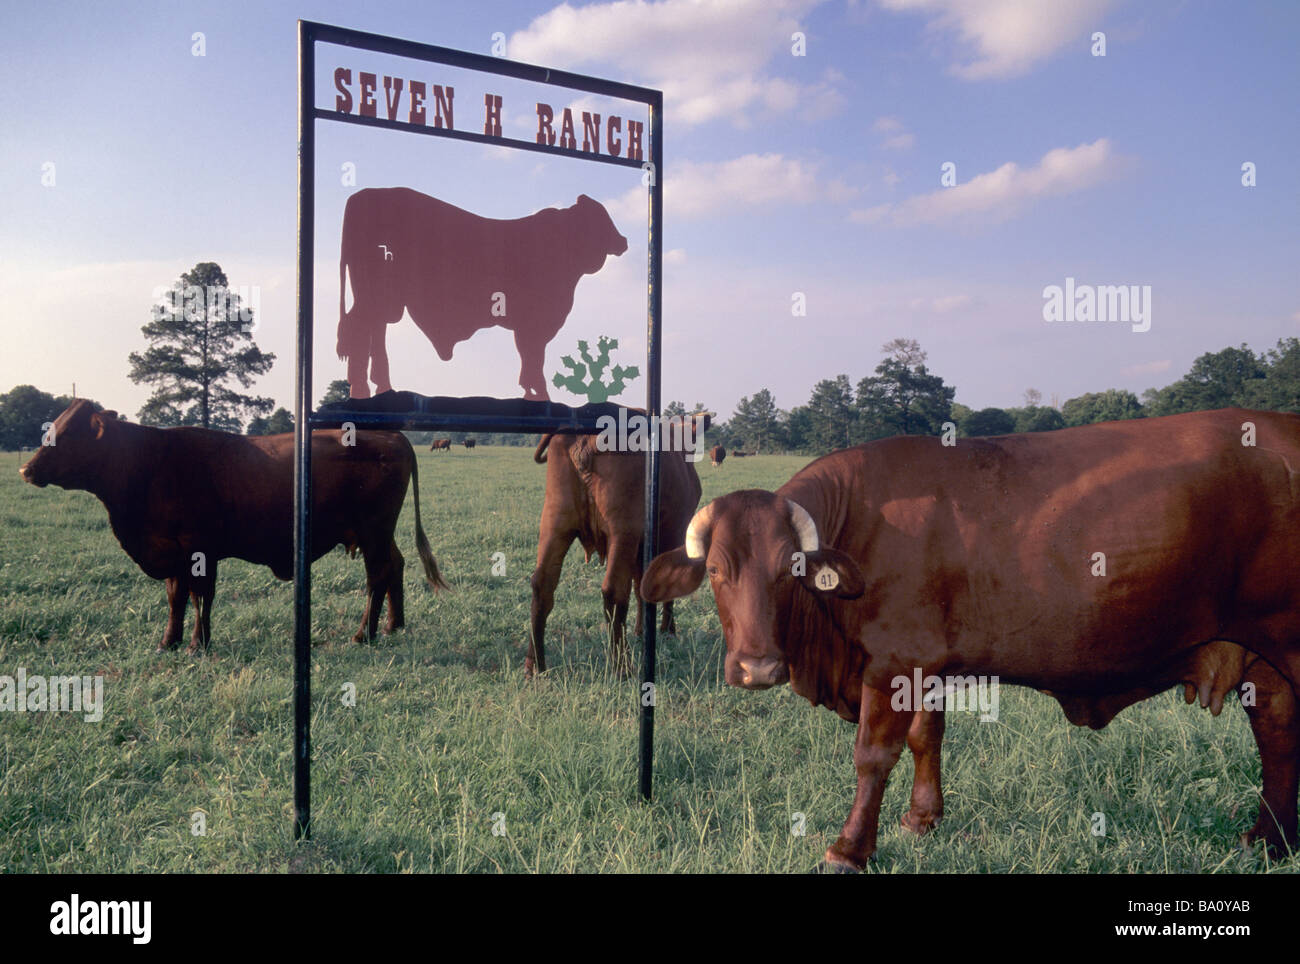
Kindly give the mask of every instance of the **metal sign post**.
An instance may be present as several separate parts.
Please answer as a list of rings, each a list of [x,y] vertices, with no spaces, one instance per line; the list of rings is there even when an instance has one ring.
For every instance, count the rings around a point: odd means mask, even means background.
[[[647,369],[646,413],[653,427],[660,413],[662,265],[662,93],[652,89],[307,21],[299,21],[297,376],[295,394],[295,510],[294,835],[299,838],[310,836],[311,588],[311,430],[350,421],[360,428],[467,430],[524,433],[597,433],[596,416],[582,409],[536,402],[541,409],[473,412],[449,399],[425,398],[400,412],[357,404],[355,411],[331,406],[330,412],[313,412],[312,395],[315,122],[338,122],[487,144],[640,169],[648,190]],[[324,43],[428,62],[644,104],[649,112],[649,159],[594,153],[569,147],[502,136],[499,125],[493,133],[458,130],[449,125],[426,124],[319,108],[316,103],[316,44]],[[656,624],[654,604],[643,603],[643,684],[637,696],[641,708],[639,789],[649,799],[652,782]],[[658,540],[659,446],[651,445],[646,453],[644,561],[648,565]]]

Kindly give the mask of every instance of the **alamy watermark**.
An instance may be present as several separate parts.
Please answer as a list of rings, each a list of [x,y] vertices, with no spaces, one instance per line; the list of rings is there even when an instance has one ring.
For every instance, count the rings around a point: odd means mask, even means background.
[[[948,710],[980,712],[980,722],[996,722],[998,718],[999,698],[999,676],[923,676],[920,667],[914,669],[911,676],[901,675],[894,677],[890,685],[893,691],[890,705],[893,710],[901,712]]]
[[[67,901],[56,901],[50,905],[51,922],[49,926],[50,934],[58,936],[77,936],[86,935],[109,936],[119,935],[131,937],[134,945],[150,944],[151,932],[152,902],[147,900],[83,900],[74,892]]]
[[[152,292],[155,320],[196,322],[204,319],[217,320],[224,318],[237,319],[243,332],[255,332],[260,311],[260,286],[241,285],[236,287],[216,285],[156,286]]]
[[[103,717],[104,676],[54,676],[28,675],[25,668],[20,667],[14,676],[0,674],[0,712],[64,712],[81,713],[85,722],[100,722]]]
[[[1048,322],[1109,322],[1130,323],[1134,332],[1147,332],[1151,325],[1151,285],[1104,285],[1076,284],[1074,277],[1066,277],[1064,286],[1050,285],[1043,289],[1044,306],[1042,312],[1043,319]]]
[[[617,419],[613,416],[602,416],[596,420],[599,433],[596,444],[597,451],[612,452],[682,451],[689,462],[699,462],[704,456],[704,433],[700,425],[703,420],[690,416],[647,416],[620,408]]]

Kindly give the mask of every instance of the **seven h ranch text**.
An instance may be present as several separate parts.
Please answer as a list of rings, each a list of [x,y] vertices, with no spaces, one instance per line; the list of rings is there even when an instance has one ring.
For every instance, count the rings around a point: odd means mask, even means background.
[[[382,107],[388,120],[454,130],[454,88],[384,75],[381,81],[376,73],[358,72],[355,98],[352,69],[340,67],[334,70],[334,82],[337,92],[335,108],[339,113],[352,113],[355,106],[359,116],[377,118]],[[625,132],[623,118],[610,114],[602,125],[602,115],[583,110],[581,114],[581,152],[601,154],[603,145],[605,154],[642,161],[643,122],[627,119]],[[558,126],[552,106],[538,102],[536,106],[537,124],[536,143],[578,151],[577,130],[572,110],[564,107]],[[501,137],[502,96],[488,93],[484,96],[485,115],[483,132],[485,136]]]

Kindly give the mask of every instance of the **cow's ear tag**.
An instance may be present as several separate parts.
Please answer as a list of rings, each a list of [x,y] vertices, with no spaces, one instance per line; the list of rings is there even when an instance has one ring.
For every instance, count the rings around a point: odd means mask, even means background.
[[[827,591],[834,590],[839,585],[840,579],[838,574],[831,566],[823,566],[815,575],[814,580],[815,584],[820,590]]]

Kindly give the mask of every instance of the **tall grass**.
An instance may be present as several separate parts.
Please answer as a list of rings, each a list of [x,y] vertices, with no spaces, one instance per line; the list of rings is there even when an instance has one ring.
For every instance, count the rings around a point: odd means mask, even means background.
[[[417,580],[409,496],[397,537],[407,561],[408,628],[368,646],[350,643],[363,609],[363,566],[336,550],[313,567],[314,831],[311,842],[291,841],[292,585],[239,560],[222,561],[208,657],[154,653],[167,613],[161,584],[144,577],[115,542],[102,506],[89,494],[25,486],[15,472],[20,456],[0,453],[0,674],[104,675],[107,707],[99,724],[74,714],[0,713],[0,869],[9,871],[682,872],[782,872],[810,870],[836,836],[853,797],[852,727],[782,689],[750,695],[724,685],[718,616],[707,590],[678,605],[679,636],[660,638],[655,797],[647,806],[636,795],[637,684],[608,675],[600,613],[600,566],[575,548],[568,557],[548,635],[548,675],[528,684],[521,673],[545,472],[524,448],[419,455],[425,525],[453,593],[436,596]],[[876,872],[1179,872],[1272,870],[1279,865],[1235,847],[1258,806],[1259,764],[1244,713],[1232,705],[1216,720],[1167,693],[1129,710],[1100,734],[1069,726],[1054,701],[1031,691],[1007,688],[996,724],[951,713],[945,745],[946,820],[933,834],[916,839],[896,825],[907,804],[912,765],[906,754],[888,786]],[[699,466],[706,499],[737,488],[778,486],[805,462],[801,458],[770,456]],[[1091,835],[1094,812],[1107,815],[1106,836]],[[506,576],[491,575],[496,552],[506,555]],[[804,814],[805,835],[792,834],[796,814]],[[346,685],[355,686],[355,706],[345,705]],[[193,833],[200,812],[207,832]]]

